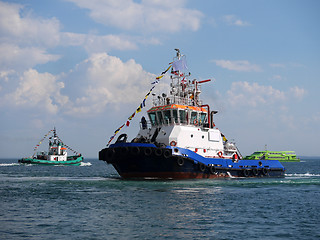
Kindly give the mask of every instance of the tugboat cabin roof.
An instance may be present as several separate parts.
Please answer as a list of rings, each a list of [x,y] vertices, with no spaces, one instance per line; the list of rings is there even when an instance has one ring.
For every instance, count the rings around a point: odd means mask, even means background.
[[[172,105],[158,106],[152,107],[151,109],[146,112],[150,113],[148,112],[153,112],[162,110],[175,109],[188,109],[196,111],[207,112],[208,112],[208,110],[202,107],[192,106],[183,105],[175,104],[170,104]]]
[[[195,126],[206,124],[208,120],[207,118],[208,110],[202,107],[190,106],[174,104],[163,106],[157,106],[152,108],[148,111],[148,115],[152,126],[167,125],[177,124],[188,125],[197,125]],[[189,112],[190,114],[186,113]]]

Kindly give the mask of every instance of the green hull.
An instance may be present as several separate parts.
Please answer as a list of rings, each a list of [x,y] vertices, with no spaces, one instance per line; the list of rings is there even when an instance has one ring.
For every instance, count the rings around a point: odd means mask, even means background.
[[[83,157],[81,156],[71,156],[67,158],[67,161],[53,161],[40,159],[32,158],[23,158],[17,161],[20,163],[31,164],[49,165],[76,165],[76,166],[80,165],[83,160]]]
[[[254,152],[252,155],[248,156],[247,156],[243,159],[254,160],[259,160],[257,159],[264,160],[274,160],[282,162],[300,162],[300,160],[293,151],[258,151],[260,152]]]

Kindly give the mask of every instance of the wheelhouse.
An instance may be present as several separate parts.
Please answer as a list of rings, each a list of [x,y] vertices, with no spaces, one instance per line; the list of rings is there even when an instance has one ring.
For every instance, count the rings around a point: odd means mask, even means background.
[[[158,106],[151,108],[148,112],[149,119],[152,126],[175,125],[187,125],[204,126],[208,125],[208,110],[202,107],[191,106],[172,104],[170,105],[162,106]]]

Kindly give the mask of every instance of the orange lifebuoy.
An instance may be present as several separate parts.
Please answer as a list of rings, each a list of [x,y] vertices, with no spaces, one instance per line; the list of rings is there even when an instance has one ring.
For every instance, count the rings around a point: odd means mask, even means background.
[[[221,159],[223,155],[223,154],[220,150],[218,153],[218,155]]]
[[[170,144],[170,146],[176,146],[177,144],[177,142],[175,141],[171,141]]]
[[[193,123],[196,127],[198,124],[198,120],[196,118],[193,122]]]

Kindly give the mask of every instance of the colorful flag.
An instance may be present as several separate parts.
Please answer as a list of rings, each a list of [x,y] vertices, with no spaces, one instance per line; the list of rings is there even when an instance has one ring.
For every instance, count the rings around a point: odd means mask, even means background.
[[[107,144],[108,147],[109,145],[114,138],[117,133],[124,127],[122,126],[127,126],[127,128],[130,124],[130,122],[135,115],[137,113],[141,112],[141,110],[144,106],[145,108],[145,102],[148,97],[152,91],[155,87],[155,85],[159,83],[161,78],[162,78],[172,66],[171,64],[165,71],[163,71],[161,75],[157,77],[156,76],[156,81],[152,82],[151,84],[153,85],[151,89],[149,91],[145,96],[144,100],[143,101],[133,114],[129,117],[126,123],[121,126],[121,127],[116,130],[113,136],[112,136]],[[182,62],[183,67],[184,66],[184,62]],[[178,65],[180,66],[179,63]],[[183,61],[185,61],[184,59]]]

